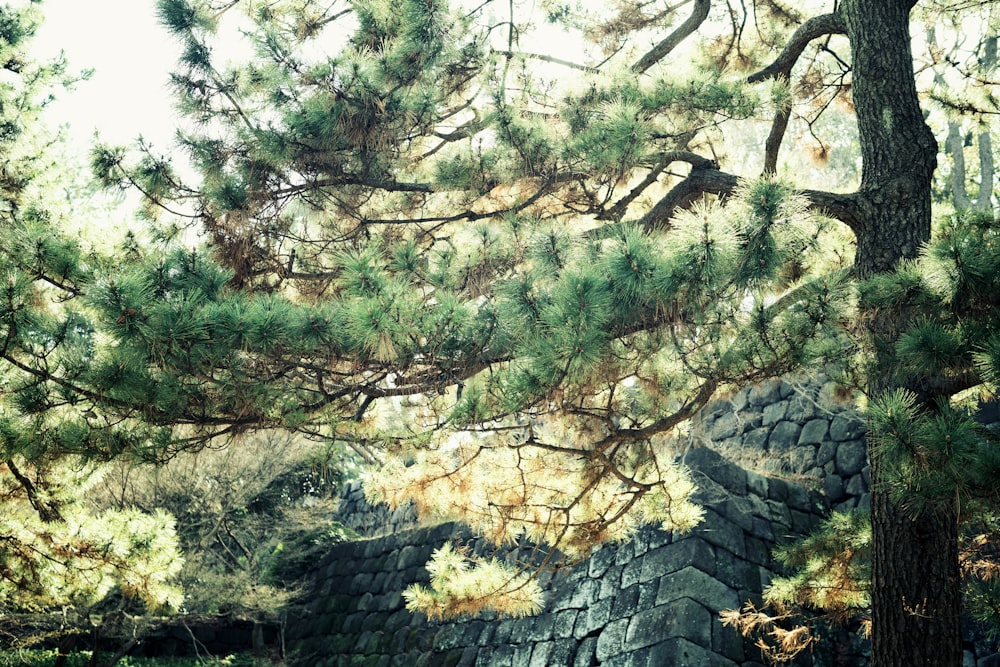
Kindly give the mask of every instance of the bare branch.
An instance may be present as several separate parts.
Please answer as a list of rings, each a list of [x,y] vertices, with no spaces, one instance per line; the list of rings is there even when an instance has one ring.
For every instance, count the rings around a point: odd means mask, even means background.
[[[707,18],[711,5],[710,0],[695,0],[694,12],[679,26],[664,39],[656,45],[633,65],[631,69],[637,73],[643,73],[667,55],[696,30]]]
[[[673,161],[683,161],[692,164],[691,172],[686,178],[676,185],[639,220],[639,224],[648,229],[667,228],[675,211],[691,206],[698,198],[706,194],[725,196],[731,194],[738,185],[739,178],[735,175],[719,170],[716,162],[692,153],[676,152],[672,156]],[[805,189],[802,193],[810,203],[811,207],[844,223],[854,230],[858,228],[861,217],[857,195]]]
[[[519,52],[516,54],[509,51],[498,50],[494,52],[509,59],[517,55],[530,59],[538,60],[590,73],[599,73],[599,69],[591,66],[585,65],[548,55],[530,52]]]
[[[812,18],[800,25],[790,38],[785,48],[771,64],[747,78],[749,83],[757,83],[768,79],[781,77],[788,78],[793,67],[809,43],[816,38],[832,34],[846,34],[846,27],[839,14],[831,13]]]

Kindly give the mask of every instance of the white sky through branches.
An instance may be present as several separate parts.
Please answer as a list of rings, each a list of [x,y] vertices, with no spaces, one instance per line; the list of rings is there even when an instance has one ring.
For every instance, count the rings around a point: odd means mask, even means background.
[[[165,150],[172,140],[175,123],[171,98],[166,86],[180,47],[157,22],[154,0],[45,0],[41,6],[46,17],[36,37],[34,51],[39,58],[53,57],[64,50],[72,72],[93,68],[91,80],[80,82],[72,92],[62,92],[48,114],[51,123],[70,125],[70,136],[85,147],[91,143],[95,129],[104,141],[117,144],[129,142],[141,134],[157,147]]]
[[[88,150],[96,131],[104,142],[125,145],[141,135],[157,149],[169,152],[178,123],[168,87],[169,74],[175,67],[180,46],[157,21],[155,0],[44,0],[41,7],[46,16],[35,41],[34,52],[41,60],[54,57],[61,51],[65,52],[72,72],[93,68],[93,76],[70,92],[63,91],[48,113],[50,123],[69,126],[70,137],[83,150]],[[580,43],[554,27],[541,22],[528,38],[532,51],[583,61]],[[235,58],[247,47],[237,39],[227,40],[223,37],[213,45],[216,50],[232,51]],[[552,76],[575,78],[579,72],[554,65]]]

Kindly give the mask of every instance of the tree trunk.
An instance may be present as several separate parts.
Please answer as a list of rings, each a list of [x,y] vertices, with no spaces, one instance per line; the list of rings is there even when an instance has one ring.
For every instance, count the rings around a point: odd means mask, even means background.
[[[922,244],[929,240],[931,213],[930,186],[938,152],[935,139],[923,120],[915,85],[909,30],[909,16],[914,0],[847,0],[840,6],[853,52],[853,91],[863,159],[862,183],[857,197],[861,216],[856,228],[856,269],[861,277],[893,270],[902,260],[916,256]],[[880,483],[892,462],[872,455],[873,580],[872,584],[873,662],[874,667],[933,665],[937,667],[961,664],[960,603],[956,514],[948,507],[913,518],[894,503]],[[905,312],[862,312],[873,353],[873,363],[868,375],[871,395],[908,384],[894,368],[894,344],[905,323]]]

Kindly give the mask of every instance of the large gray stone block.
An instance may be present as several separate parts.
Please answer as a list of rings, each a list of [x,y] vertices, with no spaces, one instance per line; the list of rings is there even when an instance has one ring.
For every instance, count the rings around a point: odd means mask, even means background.
[[[608,624],[612,617],[612,610],[614,603],[613,599],[609,598],[604,600],[600,600],[594,603],[584,610],[580,611],[577,617],[574,632],[575,638],[582,639]]]
[[[529,663],[529,667],[547,667],[555,663],[551,662],[552,654],[555,642],[547,641],[535,644],[531,654],[531,658]]]
[[[762,425],[767,427],[772,426],[785,419],[788,407],[788,401],[782,401],[774,403],[765,406],[762,412]]]
[[[776,380],[767,380],[751,388],[748,398],[748,404],[753,407],[758,408],[769,405],[776,402],[782,398],[782,381]]]
[[[816,418],[808,421],[804,424],[799,436],[798,445],[818,445],[824,442],[827,437],[829,426],[829,421],[824,418]]]
[[[706,509],[703,522],[694,529],[693,534],[703,539],[713,545],[724,549],[739,556],[745,556],[745,536],[743,530],[711,509]]]
[[[600,587],[600,583],[596,580],[590,579],[584,579],[576,586],[569,590],[561,590],[559,595],[552,603],[551,610],[555,612],[567,609],[584,609],[597,599]]]
[[[622,618],[631,615],[638,606],[639,596],[639,584],[634,585],[620,590],[613,603],[611,613],[612,618]]]
[[[514,646],[514,650],[512,659],[510,663],[511,667],[532,667],[531,662],[532,653],[534,648],[533,644],[527,643]]]
[[[723,457],[713,450],[705,447],[700,447],[688,451],[683,458],[683,463],[696,473],[700,473],[717,483],[730,492],[740,495],[746,495],[747,476],[746,471]]]
[[[776,453],[784,453],[794,448],[798,443],[798,438],[801,431],[801,426],[795,422],[787,421],[782,421],[775,425],[769,437],[768,444],[769,450]]]
[[[863,437],[866,431],[864,423],[858,417],[851,415],[837,415],[832,421],[830,427],[830,438],[836,442],[840,442],[859,439]]]
[[[824,491],[828,499],[834,503],[839,502],[846,497],[845,486],[842,478],[837,475],[829,475],[824,478],[823,483]]]
[[[603,576],[608,569],[614,564],[615,556],[615,550],[610,544],[597,550],[590,558],[588,564],[588,573],[590,577],[599,578]]]
[[[683,598],[669,604],[661,605],[635,615],[629,623],[625,639],[625,648],[630,651],[654,645],[670,638],[681,637],[705,647],[711,647],[711,614],[706,608],[689,598]]]
[[[762,427],[751,430],[744,434],[742,443],[742,447],[746,449],[757,450],[763,451],[767,449],[767,444],[770,433],[770,427]]]
[[[626,636],[631,619],[627,618],[612,621],[604,627],[597,639],[596,649],[595,654],[598,661],[603,662],[613,655],[621,653],[625,645]]]
[[[736,608],[739,604],[739,599],[735,591],[716,579],[693,567],[688,567],[660,578],[658,592],[656,600],[658,606],[665,605],[686,597],[695,600],[713,612]]]
[[[811,396],[799,393],[789,400],[789,405],[785,417],[788,420],[803,424],[817,416],[818,412],[816,403]]]
[[[713,547],[703,539],[695,536],[689,536],[683,539],[655,550],[648,552],[641,562],[638,580],[647,581],[657,579],[665,574],[679,570],[690,565],[697,567],[711,575],[715,569],[715,553]]]
[[[596,653],[598,641],[598,637],[588,637],[581,642],[577,648],[573,663],[573,667],[591,667],[594,663],[596,657]]]
[[[647,667],[736,667],[737,663],[718,655],[712,651],[684,639],[677,638],[663,642],[652,647],[648,658]]]
[[[722,415],[715,420],[708,434],[712,441],[718,442],[735,436],[740,428],[740,423],[735,413],[730,412]]]
[[[819,445],[816,456],[816,465],[822,467],[833,461],[835,457],[838,446],[837,443],[831,440],[826,440]]]
[[[557,639],[569,638],[573,636],[577,617],[580,612],[577,610],[568,609],[555,614],[552,636]]]
[[[722,508],[724,516],[746,532],[751,532],[753,527],[754,512],[754,508],[750,500],[745,496],[739,496],[733,495],[724,504]]]
[[[838,473],[842,476],[847,477],[860,473],[867,461],[867,449],[864,440],[853,440],[842,442],[838,447],[835,459]]]
[[[742,662],[745,658],[744,643],[743,638],[738,630],[730,626],[723,626],[720,618],[717,615],[712,618],[712,650],[716,653],[736,662]]]

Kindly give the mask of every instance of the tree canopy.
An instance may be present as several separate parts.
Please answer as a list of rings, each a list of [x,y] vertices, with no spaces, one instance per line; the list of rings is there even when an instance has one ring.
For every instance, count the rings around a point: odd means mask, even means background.
[[[992,507],[997,463],[988,435],[972,427],[970,405],[999,378],[993,216],[954,215],[931,244],[932,197],[968,207],[963,127],[978,135],[979,208],[991,209],[993,169],[985,120],[998,109],[991,92],[996,20],[992,3],[928,2],[736,3],[695,0],[679,3],[521,4],[369,0],[342,3],[158,0],[158,15],[183,52],[171,81],[183,118],[174,155],[160,155],[147,145],[94,147],[91,167],[105,188],[139,191],[146,228],[105,254],[81,250],[29,196],[35,150],[11,164],[3,261],[10,277],[3,307],[3,429],[10,473],[43,522],[55,518],[14,460],[158,460],[258,429],[287,429],[316,440],[345,442],[374,467],[368,490],[393,504],[412,498],[425,513],[460,517],[498,543],[522,535],[574,557],[604,540],[625,539],[643,521],[689,529],[700,516],[672,442],[716,392],[805,367],[822,367],[868,396],[873,448],[873,623],[879,664],[912,664],[931,641],[958,658],[958,542],[961,522]],[[525,614],[534,604],[513,571],[495,591],[467,585],[412,591],[414,606],[444,614],[490,605]],[[228,62],[213,49],[218,34],[235,24],[255,53],[246,62]],[[9,70],[29,82],[14,51],[25,25],[18,19],[5,37]],[[436,573],[468,575],[463,561],[443,552]],[[939,148],[925,117],[938,128],[953,167],[936,171]],[[11,121],[10,155],[19,156],[23,115]],[[573,37],[573,50],[545,52],[554,35]],[[901,611],[903,599],[929,599],[919,615]]]

